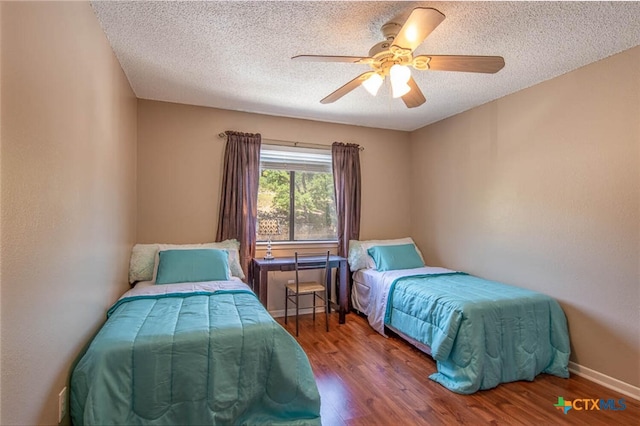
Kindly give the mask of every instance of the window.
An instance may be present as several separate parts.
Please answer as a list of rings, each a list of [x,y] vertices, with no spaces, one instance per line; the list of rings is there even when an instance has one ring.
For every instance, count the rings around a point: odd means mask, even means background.
[[[270,219],[276,219],[279,226],[278,232],[270,236],[273,241],[305,241],[336,240],[336,218],[331,154],[329,150],[261,144],[261,170],[258,195],[258,227],[257,241],[266,241],[270,235],[261,234],[260,222]]]

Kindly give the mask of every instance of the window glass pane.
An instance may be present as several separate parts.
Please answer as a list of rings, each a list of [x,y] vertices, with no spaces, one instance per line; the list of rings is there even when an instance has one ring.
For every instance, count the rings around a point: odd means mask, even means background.
[[[266,241],[270,235],[260,235],[260,221],[263,219],[277,219],[279,226],[279,233],[270,236],[273,241],[282,240],[289,240],[290,194],[290,172],[283,170],[262,170],[259,181],[258,200],[257,210],[258,210],[257,241]]]
[[[334,240],[336,236],[336,218],[333,188],[333,178],[331,173],[301,172],[294,172],[295,189],[294,196],[295,215],[294,219],[295,223],[294,235],[295,240]]]

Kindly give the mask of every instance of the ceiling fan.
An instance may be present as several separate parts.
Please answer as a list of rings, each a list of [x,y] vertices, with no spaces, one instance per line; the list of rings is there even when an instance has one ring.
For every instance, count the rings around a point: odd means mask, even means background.
[[[368,57],[307,55],[294,56],[291,60],[317,62],[343,62],[370,65],[373,70],[365,72],[347,83],[320,101],[325,104],[334,102],[361,85],[375,97],[386,76],[390,78],[393,98],[401,97],[408,108],[415,108],[427,101],[411,75],[410,66],[417,70],[454,71],[484,73],[495,73],[504,67],[505,63],[503,58],[499,56],[435,55],[425,55],[413,56],[414,51],[446,17],[434,8],[414,8],[404,25],[390,22],[382,26],[382,32],[385,40],[375,45],[370,49]]]

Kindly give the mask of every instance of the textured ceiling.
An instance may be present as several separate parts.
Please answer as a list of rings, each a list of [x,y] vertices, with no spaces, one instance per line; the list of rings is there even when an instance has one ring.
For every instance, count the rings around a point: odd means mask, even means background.
[[[140,98],[389,129],[413,130],[559,75],[640,44],[640,2],[344,2],[278,1],[256,2],[214,1],[199,2],[147,1],[93,1],[93,8],[136,94]],[[319,100],[368,69],[368,65],[341,63],[314,63],[291,61],[292,56],[304,54],[366,56],[373,45],[383,40],[380,27],[388,21],[403,23],[413,8],[419,6],[436,8],[447,17],[415,52],[421,54],[498,55],[504,57],[506,66],[496,74],[431,71],[411,71],[428,100],[419,108],[407,109],[401,99],[393,99],[388,88],[383,87],[375,98],[359,87],[333,104],[322,105]]]

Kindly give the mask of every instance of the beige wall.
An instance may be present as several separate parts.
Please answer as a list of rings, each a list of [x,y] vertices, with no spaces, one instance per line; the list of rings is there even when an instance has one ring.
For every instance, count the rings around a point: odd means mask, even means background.
[[[106,309],[127,287],[127,264],[131,245],[135,242],[136,100],[88,2],[3,2],[1,21],[2,150],[1,155],[1,280],[2,303],[1,358],[2,410],[1,425],[57,424],[57,394],[68,382],[72,363],[98,327],[104,322]]]
[[[329,145],[335,141],[356,143],[366,148],[361,154],[361,167],[363,183],[361,233],[362,239],[403,236],[409,234],[409,171],[406,166],[409,161],[409,133],[271,116],[144,100],[138,101],[138,243],[159,242],[181,243],[213,241],[217,225],[224,145],[224,140],[218,137],[218,133],[231,130],[263,134],[263,138],[314,143]],[[269,310],[281,309],[283,302],[270,295]],[[280,282],[290,276],[279,278],[279,274],[273,274],[275,284],[272,290],[280,294]]]
[[[2,174],[2,101],[2,56],[1,52],[2,40],[2,32],[1,28],[2,22],[2,17],[3,3],[5,2],[0,1],[0,177]],[[2,308],[1,310],[2,302],[2,261],[1,250],[0,251],[0,354],[2,354]],[[2,379],[1,381],[2,373],[2,363],[0,358],[0,424],[2,420]],[[0,219],[0,247],[1,249],[2,234],[2,224]],[[2,211],[2,199],[0,195],[0,216]],[[2,193],[2,180],[0,179],[0,194]]]
[[[559,299],[567,315],[572,342],[572,361],[637,387],[640,381],[640,46],[633,49],[411,133],[412,163],[412,233],[429,262],[540,291]]]

